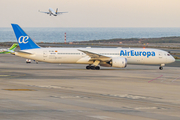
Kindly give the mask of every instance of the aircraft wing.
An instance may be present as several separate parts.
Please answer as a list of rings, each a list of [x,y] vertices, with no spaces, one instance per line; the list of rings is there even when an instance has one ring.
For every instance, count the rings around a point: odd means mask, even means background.
[[[67,13],[69,12],[57,12],[57,14],[60,14]]]
[[[90,57],[91,57],[90,61],[96,60],[103,61],[109,61],[113,58],[106,56],[95,53],[83,50],[78,50],[84,53]]]
[[[39,9],[40,14],[41,13],[51,14],[48,12],[40,11]]]

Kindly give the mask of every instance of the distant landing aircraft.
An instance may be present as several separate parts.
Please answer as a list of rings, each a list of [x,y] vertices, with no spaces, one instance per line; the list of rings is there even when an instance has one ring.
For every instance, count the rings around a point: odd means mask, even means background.
[[[0,49],[0,54],[4,54],[13,53],[15,49],[18,45],[19,44],[14,43],[10,48],[6,49]]]
[[[69,12],[58,12],[58,8],[57,7],[56,12],[51,8],[49,8],[49,12],[44,12],[39,10],[39,12],[49,14],[51,17],[51,15],[56,16],[60,14],[67,13]]]

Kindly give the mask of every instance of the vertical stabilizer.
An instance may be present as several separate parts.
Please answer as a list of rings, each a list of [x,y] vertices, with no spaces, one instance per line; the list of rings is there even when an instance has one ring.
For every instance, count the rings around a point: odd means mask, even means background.
[[[58,12],[58,7],[56,10],[56,15]]]
[[[8,50],[10,50],[14,51],[18,45],[19,44],[14,43]]]
[[[21,50],[29,49],[33,49],[40,48],[31,38],[27,35],[19,25],[15,24],[11,24],[14,31],[15,35],[17,39],[17,41],[19,44]]]

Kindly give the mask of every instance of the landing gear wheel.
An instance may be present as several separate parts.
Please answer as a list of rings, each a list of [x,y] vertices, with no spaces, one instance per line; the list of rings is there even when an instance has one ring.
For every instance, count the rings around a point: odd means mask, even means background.
[[[95,69],[98,70],[101,68],[98,66],[96,66]]]
[[[86,66],[86,69],[90,69],[90,66]]]
[[[163,67],[160,66],[159,69],[162,70],[163,70]]]
[[[95,68],[95,66],[91,66],[90,69],[94,70]]]
[[[101,68],[98,66],[86,66],[86,69],[99,70]]]

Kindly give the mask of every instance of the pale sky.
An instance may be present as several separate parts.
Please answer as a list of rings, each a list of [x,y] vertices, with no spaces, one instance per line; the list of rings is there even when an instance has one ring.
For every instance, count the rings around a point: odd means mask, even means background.
[[[180,27],[180,0],[0,0],[0,27],[11,27],[10,23],[16,23],[23,27]],[[55,10],[57,8],[61,11],[69,12],[62,15],[56,17],[47,15],[48,14],[39,13],[38,10],[44,11],[48,11],[49,7]]]

